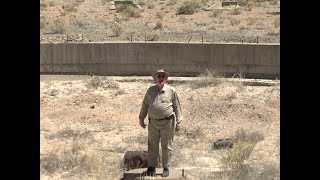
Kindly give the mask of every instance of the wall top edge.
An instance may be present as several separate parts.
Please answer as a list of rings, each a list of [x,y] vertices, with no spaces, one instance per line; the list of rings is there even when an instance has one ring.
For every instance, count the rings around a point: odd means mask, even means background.
[[[79,43],[75,42],[65,43],[58,43],[60,42],[54,43],[44,43],[40,42],[40,46],[42,44],[190,44],[199,45],[203,44],[208,45],[259,45],[257,46],[266,45],[280,45],[280,43],[258,43],[260,44],[254,43],[212,43],[190,42],[191,43],[183,42],[97,42]]]

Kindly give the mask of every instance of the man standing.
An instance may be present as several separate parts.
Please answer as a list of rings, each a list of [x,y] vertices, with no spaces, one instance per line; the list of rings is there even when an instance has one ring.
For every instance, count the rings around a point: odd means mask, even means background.
[[[155,80],[156,84],[148,89],[145,95],[140,112],[139,117],[140,125],[143,129],[147,126],[144,121],[145,117],[148,115],[149,122],[148,127],[148,168],[144,175],[149,176],[155,176],[156,172],[155,166],[156,166],[159,153],[159,143],[161,138],[162,157],[162,161],[163,169],[162,177],[166,177],[169,176],[169,170],[172,153],[172,146],[174,131],[179,131],[181,128],[182,115],[181,110],[180,103],[175,89],[169,85],[165,84],[168,78],[169,73],[161,69],[156,72],[152,74],[153,79]]]

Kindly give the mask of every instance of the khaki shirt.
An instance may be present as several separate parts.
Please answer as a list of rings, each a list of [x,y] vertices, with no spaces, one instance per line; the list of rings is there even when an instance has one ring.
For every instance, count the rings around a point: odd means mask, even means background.
[[[144,98],[140,112],[139,117],[140,122],[143,122],[148,113],[148,117],[152,119],[163,119],[175,113],[176,118],[177,122],[181,122],[182,120],[182,116],[180,104],[176,91],[174,88],[166,84],[165,84],[163,88],[159,91],[159,89],[157,85],[155,85],[149,88],[146,93]]]

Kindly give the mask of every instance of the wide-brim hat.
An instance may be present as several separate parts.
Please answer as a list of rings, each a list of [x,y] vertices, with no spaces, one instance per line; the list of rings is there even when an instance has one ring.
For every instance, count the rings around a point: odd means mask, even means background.
[[[153,79],[156,80],[156,76],[160,73],[164,73],[165,75],[165,80],[167,80],[169,75],[169,73],[162,69],[158,70],[152,74]]]

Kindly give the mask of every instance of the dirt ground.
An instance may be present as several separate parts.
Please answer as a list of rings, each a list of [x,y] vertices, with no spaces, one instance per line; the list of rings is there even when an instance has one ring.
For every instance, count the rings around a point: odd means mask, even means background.
[[[118,179],[122,176],[121,163],[124,153],[130,150],[147,150],[147,130],[140,127],[138,121],[138,117],[143,97],[146,91],[153,83],[150,77],[69,76],[61,75],[40,75],[40,160],[41,179]],[[252,80],[219,78],[207,79],[196,77],[170,77],[168,83],[176,88],[180,101],[184,119],[182,125],[184,129],[175,135],[172,168],[185,168],[188,179],[210,179],[210,173],[220,168],[221,164],[217,158],[222,151],[212,149],[213,142],[221,138],[231,138],[241,129],[247,133],[259,133],[262,138],[255,145],[252,153],[245,163],[261,171],[265,167],[279,168],[280,160],[280,80]]]
[[[132,41],[144,41],[147,39],[154,41],[187,42],[202,42],[202,37],[204,42],[211,43],[239,42],[256,43],[258,38],[258,43],[280,43],[280,0],[242,0],[238,2],[246,2],[235,8],[222,10],[206,11],[204,9],[214,4],[218,0],[193,0],[197,6],[196,10],[192,15],[181,14],[177,14],[179,8],[189,0],[142,0],[136,1],[141,4],[142,10],[134,9],[129,13],[119,12],[109,9],[109,0],[40,0],[40,42],[67,42],[67,34],[69,42],[84,42],[121,41],[130,42],[132,37]],[[54,21],[60,18],[61,21],[55,24]]]

